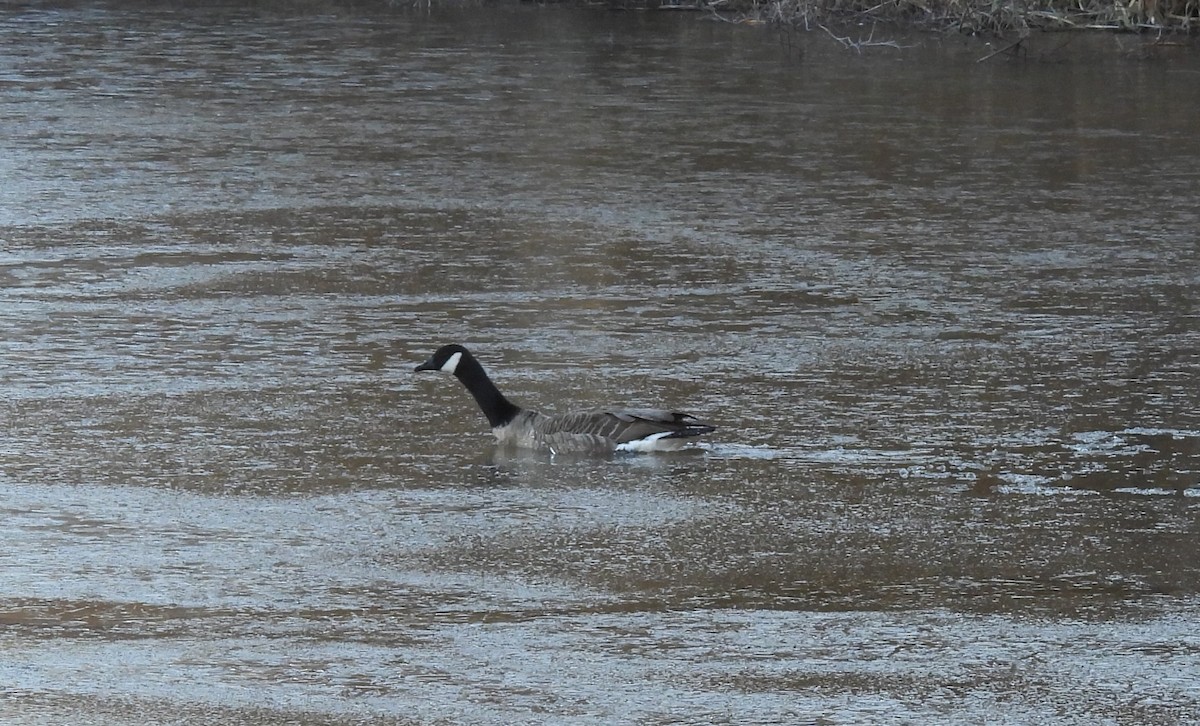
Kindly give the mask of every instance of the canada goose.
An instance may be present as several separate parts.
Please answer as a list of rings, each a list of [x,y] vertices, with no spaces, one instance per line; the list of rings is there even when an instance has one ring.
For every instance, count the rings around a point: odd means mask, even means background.
[[[682,448],[689,438],[712,432],[716,427],[684,413],[652,409],[607,410],[549,415],[521,408],[504,397],[490,379],[481,365],[464,346],[454,344],[441,347],[425,362],[417,366],[415,371],[435,370],[453,374],[466,386],[486,416],[499,444],[560,452],[673,451]]]

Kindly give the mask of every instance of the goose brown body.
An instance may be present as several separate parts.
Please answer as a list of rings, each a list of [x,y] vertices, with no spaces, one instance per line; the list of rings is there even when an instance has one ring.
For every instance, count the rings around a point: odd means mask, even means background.
[[[502,445],[544,450],[556,453],[572,452],[655,451],[673,451],[682,448],[690,439],[713,431],[716,427],[683,412],[657,409],[610,409],[549,415],[517,406],[503,396],[471,353],[461,345],[448,345],[441,348],[415,370],[438,370],[454,374],[469,390],[488,419],[498,443]]]

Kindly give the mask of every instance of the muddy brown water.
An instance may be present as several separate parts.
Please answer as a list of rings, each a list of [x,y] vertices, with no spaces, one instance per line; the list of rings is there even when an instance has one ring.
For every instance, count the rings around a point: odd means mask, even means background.
[[[0,422],[0,717],[6,724],[283,723],[1183,723],[1200,719],[1200,392],[1199,58],[1185,47],[1147,60],[1063,51],[1056,62],[975,62],[986,46],[918,39],[916,48],[847,51],[819,33],[782,45],[769,32],[688,16],[537,8],[375,13],[311,5],[303,12],[89,3],[0,10]],[[482,416],[454,380],[411,372],[440,343],[469,343],[514,400],[551,410],[612,404],[677,404],[721,425],[707,443],[684,455],[559,459],[494,450]]]

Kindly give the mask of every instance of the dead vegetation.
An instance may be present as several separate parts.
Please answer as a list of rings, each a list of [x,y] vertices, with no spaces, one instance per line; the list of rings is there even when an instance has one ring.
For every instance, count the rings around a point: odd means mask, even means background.
[[[900,23],[922,28],[959,31],[965,33],[1009,36],[1033,31],[1100,30],[1126,32],[1192,32],[1200,28],[1200,0],[712,0],[701,7],[748,22],[763,22],[783,26],[819,29],[833,23]]]

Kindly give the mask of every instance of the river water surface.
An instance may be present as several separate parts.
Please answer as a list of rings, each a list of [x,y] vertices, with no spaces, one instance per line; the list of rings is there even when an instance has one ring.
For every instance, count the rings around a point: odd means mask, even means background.
[[[532,8],[371,14],[310,4],[301,15],[227,7],[170,10],[151,4],[7,5],[0,15],[0,718],[6,724],[1188,723],[1200,719],[1200,150],[1200,56],[1185,48],[975,62],[989,47],[919,38],[912,48],[845,49],[821,33],[779,42],[769,31],[691,16]],[[411,369],[446,342],[468,343],[513,400],[551,411],[614,405],[677,405],[721,426],[703,445],[678,455],[564,459],[495,450],[482,415],[455,380]]]

